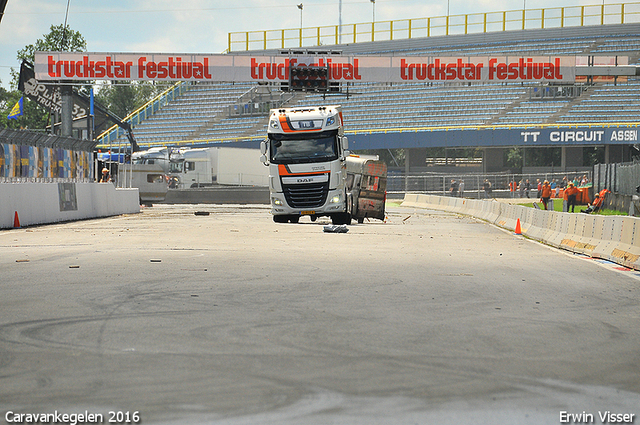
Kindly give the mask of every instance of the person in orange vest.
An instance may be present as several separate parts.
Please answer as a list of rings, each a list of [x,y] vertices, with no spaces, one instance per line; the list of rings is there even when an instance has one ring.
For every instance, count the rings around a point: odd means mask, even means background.
[[[575,209],[577,194],[579,191],[575,186],[573,182],[570,182],[567,188],[564,193],[564,197],[567,201],[567,212],[569,212],[569,208],[571,208],[571,212],[575,212]]]
[[[544,209],[547,210],[548,208],[548,202],[551,196],[551,188],[549,183],[546,179],[541,188],[541,201],[544,205]]]
[[[588,205],[588,207],[586,210],[582,210],[582,212],[586,213],[597,212],[601,209],[604,203],[605,197],[608,192],[611,193],[607,189],[603,189],[600,193],[596,194],[594,200],[592,204]]]

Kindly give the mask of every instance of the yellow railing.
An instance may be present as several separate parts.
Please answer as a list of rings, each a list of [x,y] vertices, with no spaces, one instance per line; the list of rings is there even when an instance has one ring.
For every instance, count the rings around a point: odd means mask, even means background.
[[[640,23],[640,2],[628,3],[608,4],[516,10],[388,21],[289,29],[237,32],[228,33],[228,52],[273,49],[287,49],[351,43],[405,39],[446,35],[497,32],[514,30],[554,28],[632,23]]]

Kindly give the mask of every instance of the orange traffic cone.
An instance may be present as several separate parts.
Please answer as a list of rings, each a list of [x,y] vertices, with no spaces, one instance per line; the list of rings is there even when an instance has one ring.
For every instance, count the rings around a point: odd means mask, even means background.
[[[14,218],[14,223],[13,227],[16,228],[21,228],[21,227],[17,211],[15,211]]]
[[[520,219],[518,217],[515,229],[515,233],[516,235],[520,235],[522,234],[521,229]]]

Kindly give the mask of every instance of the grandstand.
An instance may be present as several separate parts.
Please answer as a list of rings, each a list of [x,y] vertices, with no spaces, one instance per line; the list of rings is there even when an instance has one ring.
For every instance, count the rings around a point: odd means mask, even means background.
[[[468,130],[465,138],[472,139],[478,128],[504,126],[513,128],[555,124],[636,123],[640,109],[640,80],[637,76],[618,81],[580,83],[576,86],[548,86],[524,83],[475,83],[471,84],[421,83],[351,83],[342,87],[341,93],[306,93],[282,94],[276,86],[258,86],[249,84],[191,83],[189,89],[150,117],[136,126],[135,135],[141,146],[162,145],[212,145],[224,142],[244,140],[255,142],[265,136],[268,107],[343,104],[346,129],[351,140],[358,140],[359,135],[380,132],[396,134],[388,148],[415,148],[415,137],[405,137],[406,129],[417,131]],[[531,29],[475,34],[465,34],[313,47],[306,47],[307,50],[339,51],[347,55],[370,55],[474,56],[619,55],[629,58],[629,64],[638,64],[640,57],[640,23],[543,29]],[[276,55],[284,53],[277,49],[232,54]],[[356,143],[359,148],[367,148],[366,144]],[[441,146],[435,142],[423,146]]]

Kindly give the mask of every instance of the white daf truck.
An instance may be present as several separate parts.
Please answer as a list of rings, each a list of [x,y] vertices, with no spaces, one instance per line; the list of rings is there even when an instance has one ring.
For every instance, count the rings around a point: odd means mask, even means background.
[[[269,167],[269,183],[272,215],[275,222],[282,223],[290,222],[297,223],[302,216],[309,216],[313,222],[320,216],[330,216],[333,224],[349,224],[351,220],[350,197],[346,189],[346,161],[348,142],[343,133],[343,120],[340,106],[323,106],[315,107],[271,109],[266,140],[261,143],[261,161]]]

